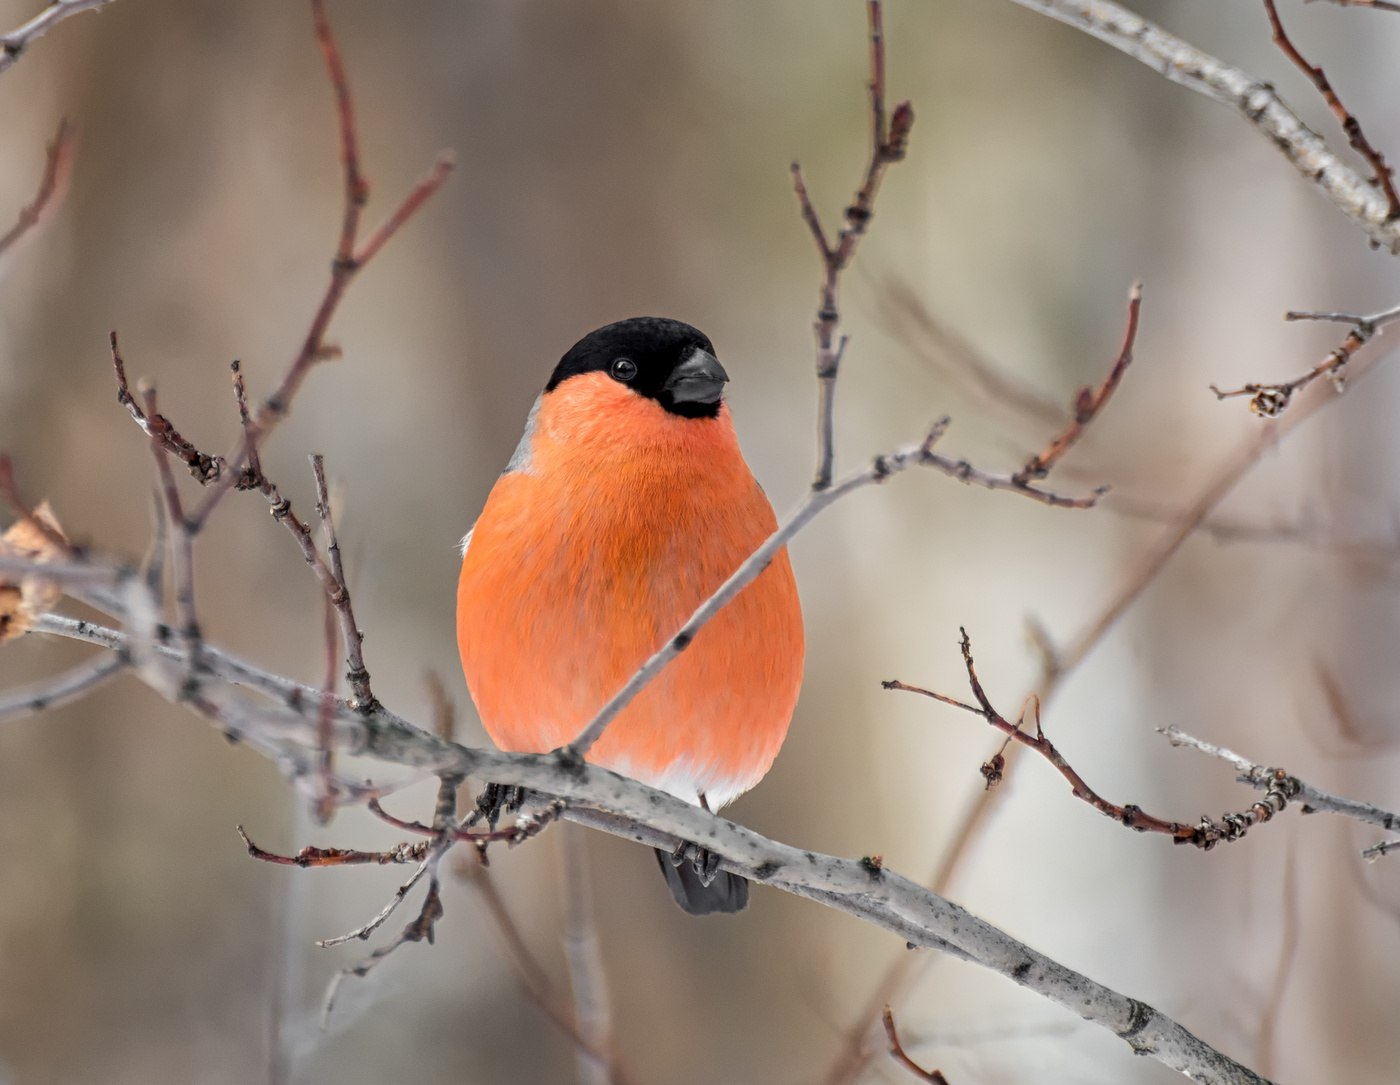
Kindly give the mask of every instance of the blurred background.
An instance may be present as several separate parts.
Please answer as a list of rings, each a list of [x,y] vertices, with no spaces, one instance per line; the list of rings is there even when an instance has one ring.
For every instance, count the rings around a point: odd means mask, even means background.
[[[808,677],[788,742],[769,778],[728,812],[757,830],[802,847],[884,861],[925,879],[951,854],[995,740],[975,717],[879,687],[892,676],[962,696],[958,625],[969,628],[986,688],[1007,714],[1039,680],[1028,618],[1063,648],[1096,622],[1218,470],[1262,425],[1241,400],[1217,403],[1206,386],[1291,378],[1341,341],[1338,328],[1281,322],[1286,308],[1374,311],[1400,301],[1400,272],[1238,118],[1088,37],[1006,2],[890,0],[886,14],[890,99],[912,98],[919,116],[907,161],[890,171],[842,301],[850,343],[838,397],[838,457],[848,467],[952,414],[944,449],[1008,471],[1045,442],[1078,386],[1099,380],[1119,347],[1128,285],[1146,282],[1136,364],[1053,488],[1115,487],[1099,510],[1066,512],[915,472],[838,504],[792,546],[809,631]],[[631,314],[670,314],[706,329],[734,380],[729,399],[749,461],[781,512],[799,499],[812,474],[817,263],[786,173],[797,158],[830,230],[859,180],[868,149],[865,8],[854,0],[679,4],[333,1],[379,221],[444,146],[459,156],[454,178],[353,286],[330,334],[345,357],[314,372],[263,463],[305,515],[314,501],[306,454],[323,452],[344,494],[338,518],[377,694],[400,713],[427,721],[426,670],[441,673],[460,708],[463,741],[484,743],[460,677],[452,628],[457,547],[517,440],[528,406],[560,354],[588,329]],[[128,679],[74,706],[0,729],[0,1080],[20,1082],[553,1082],[573,1079],[573,1050],[523,992],[477,890],[449,877],[435,946],[411,946],[345,989],[329,1031],[316,1027],[325,981],[371,947],[315,948],[377,912],[403,877],[401,867],[300,871],[250,861],[232,827],[270,848],[388,846],[398,838],[360,811],[318,829],[274,767]],[[120,0],[60,25],[0,80],[0,226],[31,198],[61,115],[80,131],[73,181],[63,206],[0,265],[0,438],[28,495],[50,497],[70,534],[110,554],[139,557],[150,537],[147,446],[114,397],[105,338],[117,328],[131,374],[157,380],[163,409],[199,446],[222,452],[237,436],[227,364],[241,358],[254,396],[266,395],[295,353],[325,283],[342,203],[332,99],[303,3]],[[1400,374],[1390,362],[1279,444],[1224,499],[1220,522],[1254,538],[1196,533],[1055,690],[1043,723],[1066,756],[1105,796],[1185,821],[1252,802],[1224,765],[1168,748],[1153,728],[1174,724],[1357,798],[1400,806],[1396,437]],[[1400,858],[1365,866],[1356,854],[1377,835],[1333,818],[1289,816],[1209,855],[1128,833],[1077,801],[1045,762],[1019,759],[947,884],[953,898],[1066,964],[1163,1009],[1233,1056],[1283,1080],[1391,1081],[1400,1059]],[[839,1072],[835,1061],[903,944],[820,907],[762,888],[739,919],[694,921],[672,906],[646,852],[607,837],[552,830],[530,847],[493,853],[492,877],[531,948],[564,992],[561,844],[585,849],[621,1057],[635,1082],[912,1081],[883,1055]],[[1174,1075],[1000,977],[938,958],[895,1004],[908,1049],[956,1083],[1167,1083]],[[198,589],[208,638],[254,662],[314,684],[322,671],[320,590],[260,497],[234,494],[199,547]],[[1305,56],[1322,63],[1377,145],[1400,157],[1400,16],[1283,1],[1282,13]],[[1315,92],[1273,47],[1260,5],[1137,1],[1138,11],[1268,81],[1340,151],[1346,146]],[[30,637],[0,649],[0,688],[62,669],[86,650]],[[432,795],[420,788],[388,802],[403,817],[428,817]],[[985,392],[961,339],[1014,390]],[[39,0],[0,0],[0,28],[28,19]]]

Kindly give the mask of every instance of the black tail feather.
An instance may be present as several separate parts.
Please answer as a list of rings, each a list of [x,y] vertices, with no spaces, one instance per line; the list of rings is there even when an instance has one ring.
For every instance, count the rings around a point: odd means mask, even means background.
[[[671,853],[657,848],[656,854],[663,874],[674,898],[683,910],[693,915],[739,912],[748,905],[749,885],[746,879],[724,871],[717,872],[710,884],[706,886],[690,861],[675,862]]]

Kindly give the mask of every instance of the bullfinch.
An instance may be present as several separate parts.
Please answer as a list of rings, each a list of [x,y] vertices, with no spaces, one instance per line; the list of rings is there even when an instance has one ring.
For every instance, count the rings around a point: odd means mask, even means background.
[[[729,377],[704,333],[677,320],[643,317],[612,323],[588,334],[564,354],[527,416],[524,434],[463,543],[457,614],[458,643],[467,685],[488,735],[504,750],[544,752],[566,744],[777,526],[772,507],[742,456],[722,389]],[[783,549],[617,717],[588,754],[588,760],[715,811],[755,785],[767,773],[786,735],[803,673],[804,635],[799,600],[787,552]],[[692,914],[740,911],[747,903],[748,883],[742,878],[657,851],[675,901]]]

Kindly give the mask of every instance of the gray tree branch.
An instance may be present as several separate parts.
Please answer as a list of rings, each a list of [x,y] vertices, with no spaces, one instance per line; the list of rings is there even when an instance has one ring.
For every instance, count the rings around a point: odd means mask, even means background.
[[[1284,102],[1271,85],[1207,53],[1110,0],[1012,0],[1083,31],[1147,65],[1162,76],[1234,109],[1257,131],[1271,142],[1306,180],[1317,187],[1331,203],[1360,226],[1374,244],[1400,254],[1400,219],[1390,217],[1390,205],[1383,192],[1334,155],[1324,139],[1310,129]]]
[[[703,840],[727,870],[879,926],[912,945],[945,950],[998,973],[1123,1039],[1132,1049],[1196,1080],[1214,1085],[1262,1085],[1267,1080],[1229,1058],[1147,1003],[1113,990],[1040,953],[964,909],[875,861],[825,855],[786,845],[611,771],[557,754],[523,754],[473,748],[445,740],[381,707],[367,713],[338,698],[332,712],[332,740],[338,753],[371,759],[390,769],[390,778],[365,784],[363,771],[345,798],[361,799],[368,789],[382,794],[424,775],[469,776],[565,799],[562,818],[650,846],[669,848],[684,840]],[[201,644],[197,668],[168,630],[155,620],[156,604],[144,582],[133,576],[124,587],[128,632],[50,615],[41,619],[33,632],[81,639],[129,657],[133,674],[169,701],[185,704],[276,763],[309,794],[315,787],[321,708],[320,692],[254,668],[209,644]]]

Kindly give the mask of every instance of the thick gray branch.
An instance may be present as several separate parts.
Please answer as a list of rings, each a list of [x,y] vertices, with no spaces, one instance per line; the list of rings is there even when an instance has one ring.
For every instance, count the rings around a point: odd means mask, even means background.
[[[1389,206],[1383,193],[1335,156],[1324,141],[1283,102],[1272,86],[1176,37],[1111,0],[1013,0],[1018,4],[1080,29],[1149,66],[1164,77],[1233,108],[1280,151],[1307,180],[1318,187],[1337,208],[1360,225],[1374,244],[1400,254],[1400,220],[1388,218]]]
[[[96,10],[105,6],[113,0],[55,0],[38,14],[14,30],[0,37],[0,74],[14,64],[31,43],[46,33],[63,20],[83,11]]]
[[[1265,1079],[1228,1058],[1146,1003],[1115,992],[1034,950],[939,895],[880,865],[790,847],[626,777],[557,754],[522,754],[470,748],[441,739],[382,708],[364,713],[337,699],[333,721],[333,742],[342,751],[422,773],[474,777],[566,799],[566,819],[648,845],[670,848],[682,840],[698,842],[720,857],[724,869],[822,904],[881,927],[914,945],[941,949],[995,971],[1124,1039],[1134,1049],[1196,1080],[1214,1085],[1267,1085]],[[161,644],[163,627],[132,612],[130,633],[49,616],[41,620],[35,632],[74,637],[124,653],[141,679],[171,701],[182,702],[280,764],[293,779],[310,783],[320,724],[320,700],[318,692],[255,669],[205,644],[194,671],[179,649]],[[273,703],[252,691],[275,694]]]

